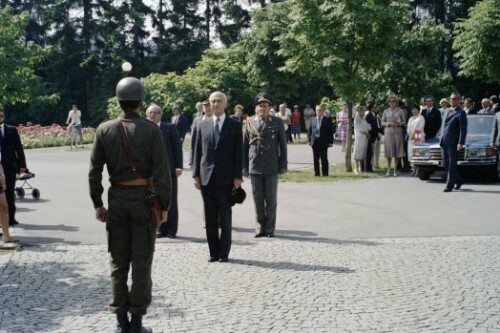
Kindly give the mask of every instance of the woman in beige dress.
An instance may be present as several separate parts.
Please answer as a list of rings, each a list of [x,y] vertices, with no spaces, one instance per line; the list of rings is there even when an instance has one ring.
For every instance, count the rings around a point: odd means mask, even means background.
[[[404,157],[403,132],[402,128],[405,124],[406,119],[404,117],[403,113],[397,104],[398,100],[395,96],[392,95],[388,97],[389,109],[384,110],[381,121],[384,128],[384,136],[385,140],[384,145],[384,151],[388,166],[386,176],[391,176],[389,175],[397,176],[396,168],[400,158]],[[393,158],[394,160],[394,167],[391,174],[391,167]]]

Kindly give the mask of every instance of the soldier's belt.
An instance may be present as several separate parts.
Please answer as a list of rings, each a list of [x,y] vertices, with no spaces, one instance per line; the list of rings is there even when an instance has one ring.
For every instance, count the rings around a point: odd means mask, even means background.
[[[113,185],[122,186],[147,186],[151,184],[151,180],[150,179],[142,178],[135,178],[137,179],[118,181],[113,183]]]

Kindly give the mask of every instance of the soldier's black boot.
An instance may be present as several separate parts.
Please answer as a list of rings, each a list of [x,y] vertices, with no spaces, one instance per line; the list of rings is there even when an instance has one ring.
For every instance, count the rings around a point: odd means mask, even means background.
[[[123,313],[118,313],[116,314],[117,320],[117,326],[116,333],[128,333],[129,327],[130,326],[129,323],[127,311]]]
[[[132,314],[131,317],[130,329],[130,333],[153,333],[152,329],[148,327],[144,327],[142,324],[142,319],[143,315],[141,314]]]

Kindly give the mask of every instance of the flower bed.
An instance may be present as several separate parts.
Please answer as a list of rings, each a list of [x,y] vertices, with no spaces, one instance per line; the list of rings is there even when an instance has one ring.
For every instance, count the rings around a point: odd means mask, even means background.
[[[20,135],[22,144],[25,149],[61,146],[69,145],[70,141],[69,132],[66,127],[63,127],[57,124],[53,124],[49,126],[33,125],[30,126],[20,125],[17,128]],[[91,127],[84,127],[82,130],[84,144],[92,143],[94,141],[95,129]]]

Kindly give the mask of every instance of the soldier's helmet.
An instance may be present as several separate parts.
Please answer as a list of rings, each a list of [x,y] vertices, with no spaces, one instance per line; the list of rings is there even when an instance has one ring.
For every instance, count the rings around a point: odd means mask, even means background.
[[[132,77],[125,77],[119,81],[116,87],[116,96],[119,101],[144,101],[146,95],[145,88],[143,84],[139,79]]]

